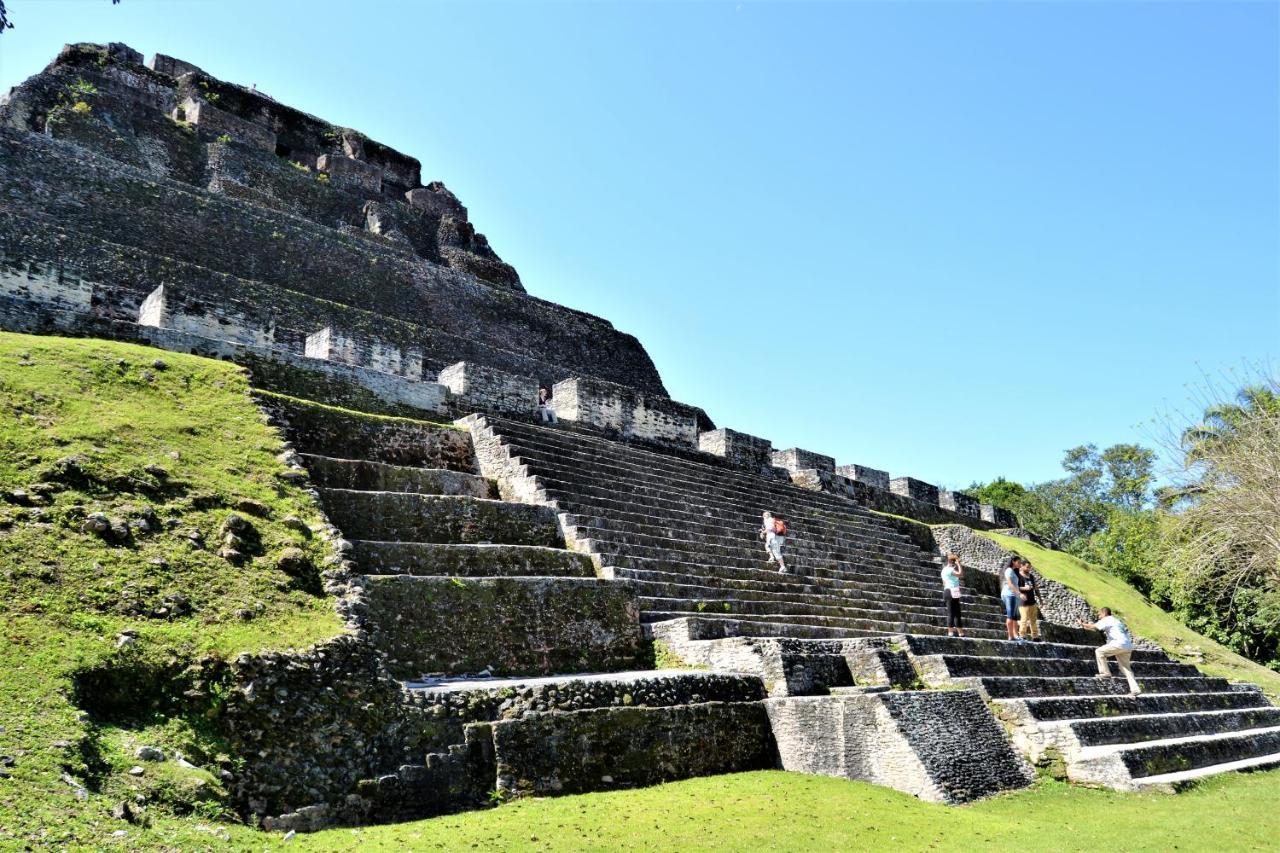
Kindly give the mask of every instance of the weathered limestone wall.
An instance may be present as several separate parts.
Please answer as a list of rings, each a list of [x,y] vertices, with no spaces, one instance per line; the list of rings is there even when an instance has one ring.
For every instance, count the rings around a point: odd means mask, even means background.
[[[489,411],[529,416],[537,409],[538,385],[536,378],[512,374],[479,363],[459,362],[447,367],[439,372],[438,381],[450,390],[456,409],[468,411]]]
[[[586,792],[614,786],[631,787],[705,775],[769,768],[775,763],[768,715],[760,702],[714,703],[661,707],[613,707],[562,713],[535,713],[493,724],[498,789],[506,794],[540,796]]]
[[[559,419],[587,424],[622,436],[692,446],[697,443],[698,410],[662,396],[647,394],[624,386],[594,378],[574,377],[556,383],[552,389],[551,405]]]
[[[990,529],[1001,525],[939,506],[937,499],[932,502],[907,495],[893,492],[872,484],[869,480],[855,480],[841,474],[832,474],[818,469],[802,469],[791,473],[792,482],[804,488],[829,492],[846,497],[870,509],[914,519],[926,524],[964,524],[983,529]],[[864,477],[869,469],[862,469]]]
[[[522,675],[617,671],[642,667],[645,656],[635,593],[627,583],[586,578],[456,578],[395,575],[366,578],[366,603],[354,613],[374,644],[387,655],[389,669],[399,677],[415,677],[434,672]]]
[[[771,456],[771,465],[791,471],[798,471],[808,469],[812,469],[834,474],[835,468],[835,462],[832,457],[797,448],[791,448],[786,450],[774,451]]]
[[[871,694],[775,698],[765,701],[783,769],[882,784],[933,802],[960,803],[1028,785],[1034,774],[1014,751],[1003,731],[975,691],[906,691]]]
[[[715,456],[722,457],[727,465],[752,473],[760,474],[771,470],[773,465],[773,448],[769,440],[725,428],[721,428],[700,433],[698,437],[698,446],[700,450]]]

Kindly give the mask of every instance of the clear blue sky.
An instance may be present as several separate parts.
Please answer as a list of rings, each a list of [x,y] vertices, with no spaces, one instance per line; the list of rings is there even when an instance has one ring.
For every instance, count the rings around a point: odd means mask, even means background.
[[[17,28],[0,38],[0,86],[12,85],[45,65],[65,41],[124,41],[147,54],[166,52],[419,156],[426,180],[445,180],[533,294],[606,317],[644,342],[676,399],[703,406],[720,425],[953,487],[1002,474],[1025,482],[1058,476],[1061,450],[1078,443],[1145,440],[1143,424],[1167,404],[1179,405],[1200,375],[1280,356],[1280,27],[1277,3],[869,3],[456,3],[186,0],[8,0]]]

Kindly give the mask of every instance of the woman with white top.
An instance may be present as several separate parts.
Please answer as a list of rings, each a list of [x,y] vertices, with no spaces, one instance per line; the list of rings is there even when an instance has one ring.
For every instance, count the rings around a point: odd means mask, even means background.
[[[964,571],[956,554],[949,554],[941,571],[941,577],[944,589],[943,596],[948,636],[965,637],[962,625],[961,594],[961,579]]]

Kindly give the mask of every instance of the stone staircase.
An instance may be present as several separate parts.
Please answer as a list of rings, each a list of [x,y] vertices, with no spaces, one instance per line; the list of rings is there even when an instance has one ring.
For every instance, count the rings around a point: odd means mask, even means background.
[[[403,744],[408,760],[375,776],[360,779],[347,799],[285,810],[263,819],[267,829],[309,831],[333,824],[397,821],[481,806],[498,798],[578,792],[648,784],[687,776],[773,767],[771,734],[760,680],[752,675],[642,669],[646,662],[633,590],[626,581],[598,579],[589,556],[567,549],[556,514],[550,507],[499,500],[493,482],[479,475],[467,432],[443,425],[367,416],[297,400],[274,404],[273,417],[287,432],[330,520],[342,533],[341,549],[355,572],[348,581],[360,594],[351,614],[389,673],[399,680],[402,710],[385,734]]]
[[[1018,644],[908,635],[902,641],[926,684],[977,689],[1011,728],[1016,745],[1034,762],[1058,767],[1070,781],[1130,790],[1174,788],[1201,777],[1230,770],[1280,766],[1280,708],[1273,707],[1256,687],[1205,676],[1193,666],[1173,660],[1163,652],[1136,649],[1131,662],[1143,693],[1132,696],[1123,677],[1097,678],[1092,647],[1056,643]]]
[[[487,416],[480,430],[500,457],[497,465],[526,482],[525,497],[557,509],[573,547],[592,556],[607,576],[632,580],[639,593],[644,623],[695,617],[732,623],[736,635],[835,638],[902,633],[945,634],[937,557],[922,551],[884,520],[848,501],[791,485],[788,481],[747,474],[714,464],[714,458],[690,459],[609,440],[575,428],[543,426]],[[1005,635],[998,598],[969,587],[966,591],[966,630],[969,635],[994,639]],[[791,573],[780,574],[768,566],[757,533],[763,509],[784,513],[791,531],[784,553]]]

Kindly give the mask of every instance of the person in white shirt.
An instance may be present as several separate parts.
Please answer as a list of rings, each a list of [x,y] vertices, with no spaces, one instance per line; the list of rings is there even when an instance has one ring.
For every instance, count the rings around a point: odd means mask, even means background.
[[[1097,677],[1104,678],[1111,676],[1106,657],[1114,657],[1121,672],[1127,680],[1131,695],[1139,695],[1141,691],[1130,664],[1131,657],[1134,646],[1131,635],[1124,623],[1112,615],[1109,608],[1103,607],[1098,610],[1098,620],[1093,623],[1079,622],[1084,627],[1102,631],[1106,637],[1106,643],[1094,651],[1099,672]]]
[[[947,634],[961,637],[965,637],[962,625],[961,598],[961,581],[963,569],[956,554],[949,554],[941,570],[941,578],[944,589],[943,597],[947,620]]]
[[[788,572],[782,553],[788,531],[786,523],[782,516],[777,516],[766,510],[762,515],[762,526],[759,532],[760,536],[764,541],[768,560],[771,564],[776,562],[780,575]]]

